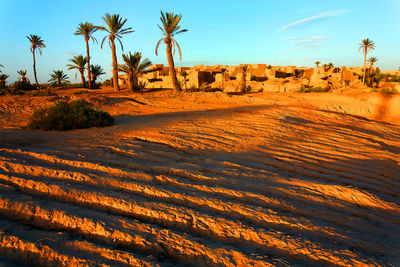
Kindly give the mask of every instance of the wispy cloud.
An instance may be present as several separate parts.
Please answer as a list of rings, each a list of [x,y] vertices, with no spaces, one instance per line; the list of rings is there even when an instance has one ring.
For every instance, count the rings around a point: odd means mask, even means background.
[[[79,52],[75,50],[68,50],[63,52],[65,53],[65,54],[73,56],[77,55]]]
[[[324,46],[323,41],[329,39],[329,37],[327,36],[313,36],[311,37],[290,37],[284,38],[284,40],[293,41],[293,47],[294,45],[296,49],[306,50],[309,49],[315,49]]]
[[[343,14],[347,12],[347,10],[335,10],[333,11],[332,11],[320,13],[316,15],[302,19],[293,23],[289,24],[286,25],[281,28],[280,31],[284,31],[291,28],[294,28],[307,23],[325,18],[342,15]]]

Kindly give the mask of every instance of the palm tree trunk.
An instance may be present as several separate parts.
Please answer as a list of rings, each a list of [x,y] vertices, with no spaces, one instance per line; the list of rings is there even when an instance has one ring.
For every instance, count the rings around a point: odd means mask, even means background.
[[[169,71],[173,87],[175,91],[181,91],[176,75],[176,71],[175,69],[173,57],[172,55],[171,42],[168,42],[166,46],[166,50],[167,58],[169,66]]]
[[[118,82],[118,75],[117,62],[116,49],[114,40],[111,40],[111,48],[112,54],[113,72],[113,83],[114,91],[118,91],[120,90]]]
[[[134,74],[132,70],[129,72],[128,79],[128,84],[129,88],[131,91],[135,91],[135,87],[134,76]]]
[[[33,66],[34,76],[37,88],[38,86],[39,88],[38,79],[37,81],[36,67],[35,52],[35,50],[33,50]]]
[[[137,74],[133,72],[132,75],[133,90],[138,91],[139,91],[138,78]]]
[[[88,76],[87,74],[88,80],[88,86],[91,90],[92,86],[91,80],[90,69],[90,62],[89,45],[89,40],[86,40],[86,44],[87,56],[87,70]]]
[[[366,63],[367,51],[368,50],[364,49],[364,73],[363,82],[364,86],[366,82]]]
[[[246,73],[244,72],[242,73],[241,86],[241,93],[245,94],[246,84]]]
[[[82,71],[84,70],[80,71],[82,81],[82,85],[85,89],[86,87],[86,83],[84,75],[84,71]]]

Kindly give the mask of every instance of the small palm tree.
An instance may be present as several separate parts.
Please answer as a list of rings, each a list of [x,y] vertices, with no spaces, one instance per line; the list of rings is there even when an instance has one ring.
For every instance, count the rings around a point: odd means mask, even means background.
[[[319,69],[320,61],[316,61],[315,63],[317,72],[319,73]]]
[[[27,70],[20,70],[16,72],[21,76],[17,79],[20,80],[21,82],[28,83],[29,81],[29,79],[27,77]]]
[[[80,74],[81,75],[82,85],[84,87],[86,87],[86,83],[84,74],[85,68],[86,63],[87,65],[87,57],[83,57],[83,55],[78,55],[74,57],[68,61],[72,62],[72,64],[68,64],[68,70],[76,69]],[[75,74],[75,78],[76,80],[76,76]]]
[[[42,52],[42,48],[44,48],[46,47],[43,40],[42,40],[40,36],[31,34],[31,35],[26,38],[30,41],[31,45],[30,49],[33,55],[33,66],[35,82],[37,86],[39,86],[38,79],[37,81],[36,66],[36,62],[35,55],[37,50],[41,56]]]
[[[379,59],[376,57],[371,57],[368,59],[368,63],[370,64],[370,70],[372,70],[374,66],[374,65]]]
[[[246,90],[246,73],[248,69],[248,66],[244,64],[242,64],[241,63],[240,68],[242,72],[241,83],[240,82],[241,87],[240,88],[240,92],[244,94]]]
[[[122,35],[128,34],[133,32],[132,27],[124,28],[123,27],[127,20],[128,19],[123,19],[118,15],[111,15],[107,13],[102,19],[106,23],[107,27],[97,27],[100,29],[107,32],[107,35],[103,39],[101,45],[101,49],[106,38],[108,38],[109,44],[111,48],[112,53],[113,75],[113,79],[114,91],[119,91],[118,76],[118,65],[116,53],[115,40],[118,40],[120,43],[122,51],[123,51],[123,46],[121,41]]]
[[[127,73],[129,77],[128,81],[129,87],[132,91],[136,91],[139,89],[138,82],[138,78],[145,72],[148,67],[152,65],[151,61],[147,58],[146,58],[142,61],[141,62],[142,56],[143,55],[139,52],[134,52],[134,55],[129,52],[128,54],[124,54],[122,55],[124,63],[126,63],[124,65],[120,65],[120,71]]]
[[[330,70],[334,68],[334,67],[333,63],[329,62],[331,63],[328,63],[327,67],[329,71]]]
[[[179,23],[183,15],[175,15],[174,13],[170,13],[166,12],[165,14],[161,11],[161,15],[160,19],[162,23],[162,27],[158,25],[164,36],[164,37],[159,40],[156,46],[155,52],[158,56],[158,48],[163,40],[166,45],[166,51],[170,72],[173,88],[177,91],[181,90],[176,76],[176,72],[173,57],[175,54],[175,47],[177,47],[180,56],[180,60],[182,59],[182,55],[180,47],[176,40],[172,37],[181,33],[187,32],[187,29],[180,29]],[[171,51],[173,47],[173,52]]]
[[[106,74],[100,65],[91,65],[90,67],[91,77],[91,81],[93,86],[97,85],[96,84],[96,81],[100,76]]]
[[[70,78],[62,71],[64,70],[54,70],[52,74],[51,75],[50,73],[51,79],[48,81],[52,83],[52,85],[63,86],[64,84],[71,83],[66,79]]]
[[[371,40],[367,38],[367,39],[362,40],[362,41],[359,45],[359,51],[362,50],[364,54],[364,67],[363,82],[365,85],[366,81],[366,77],[367,59],[367,53],[375,48],[375,43]]]
[[[89,41],[91,40],[97,43],[97,41],[93,36],[93,34],[100,28],[96,26],[95,27],[92,23],[86,22],[84,23],[80,23],[78,27],[76,32],[73,34],[78,35],[80,35],[84,37],[86,43],[86,47],[87,57],[86,55],[87,61],[87,73],[89,88],[93,88],[92,87],[91,79],[88,77],[91,77],[90,71],[90,60]]]
[[[0,88],[5,88],[6,83],[6,79],[10,76],[5,74],[0,74]]]
[[[188,74],[186,71],[184,71],[180,74],[184,77],[184,83],[186,91],[187,89],[187,78],[185,78],[189,75]]]

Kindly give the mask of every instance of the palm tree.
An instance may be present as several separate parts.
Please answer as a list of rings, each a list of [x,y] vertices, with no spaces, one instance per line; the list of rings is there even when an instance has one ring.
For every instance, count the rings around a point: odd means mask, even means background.
[[[89,44],[89,40],[93,40],[93,43],[98,41],[93,37],[93,34],[100,28],[96,26],[95,27],[92,23],[87,22],[83,23],[80,23],[78,27],[76,32],[73,34],[78,35],[83,35],[86,43],[86,47],[87,57],[86,55],[87,61],[87,73],[89,88],[93,88],[92,87],[91,79],[88,77],[91,77],[90,71],[90,61]]]
[[[100,65],[91,65],[90,67],[91,77],[91,81],[93,86],[97,85],[96,84],[96,81],[100,76],[106,74]]]
[[[85,66],[87,63],[87,57],[83,57],[83,55],[76,55],[78,56],[74,56],[72,59],[68,60],[74,64],[68,64],[68,70],[76,69],[80,74],[81,75],[82,85],[84,87],[86,87],[86,83],[84,74]],[[75,78],[76,80],[76,76],[75,74]]]
[[[317,72],[319,73],[319,69],[320,61],[316,61],[315,63]]]
[[[64,84],[69,83],[67,74],[64,73],[63,70],[54,70],[52,74],[50,74],[51,78],[49,81],[50,82],[54,85],[62,86]]]
[[[0,74],[0,88],[5,88],[6,83],[6,79],[10,76],[5,74]]]
[[[30,36],[27,36],[28,40],[30,41],[31,45],[30,49],[33,55],[33,68],[35,81],[37,86],[39,86],[39,84],[37,80],[36,67],[36,61],[35,56],[36,50],[39,51],[40,56],[42,53],[42,48],[44,48],[46,47],[43,40],[42,40],[40,36],[31,34]]]
[[[370,57],[368,60],[368,61],[370,64],[370,70],[372,70],[374,65],[379,59],[376,57]]]
[[[162,27],[158,25],[164,36],[164,37],[159,40],[156,46],[155,52],[158,56],[158,48],[163,40],[166,45],[166,51],[170,72],[173,88],[177,91],[181,90],[176,76],[176,72],[174,64],[173,55],[175,55],[175,47],[177,47],[180,56],[180,60],[182,59],[182,55],[180,47],[176,40],[172,37],[181,33],[187,32],[187,29],[180,29],[179,23],[183,15],[175,15],[174,13],[170,13],[166,12],[165,15],[161,10],[161,16],[160,18],[162,23]],[[173,53],[171,52],[173,47]]]
[[[220,71],[221,69],[222,77],[222,90],[224,90],[225,75],[225,74],[227,70],[226,68],[221,68]]]
[[[334,68],[333,62],[332,64],[330,61],[330,64],[329,62],[327,66],[328,70],[332,70],[330,69]]]
[[[107,27],[97,27],[100,29],[109,33],[103,39],[101,45],[101,49],[106,38],[108,38],[112,53],[113,75],[113,83],[115,91],[119,91],[118,76],[118,66],[116,53],[115,40],[118,40],[120,43],[122,51],[123,51],[123,46],[121,41],[122,35],[128,34],[133,32],[132,27],[126,28],[122,28],[128,19],[123,20],[119,15],[111,15],[107,13],[102,19],[106,23]]]
[[[362,40],[362,42],[358,45],[360,45],[359,50],[359,51],[362,50],[364,54],[364,69],[363,80],[363,84],[367,83],[366,82],[366,74],[367,54],[369,51],[374,50],[375,46],[375,43],[371,40],[367,38],[367,39]]]
[[[18,78],[21,82],[28,83],[29,81],[29,80],[26,75],[27,75],[27,70],[20,70],[16,72],[21,76]]]
[[[0,66],[2,69],[4,67],[1,63]],[[1,73],[2,73],[1,69],[0,72]]]
[[[145,72],[148,67],[152,65],[151,61],[147,58],[146,58],[142,61],[141,62],[142,56],[143,55],[139,52],[134,52],[134,54],[129,53],[127,54],[123,54],[122,56],[125,64],[120,66],[119,70],[128,74],[129,78],[128,80],[129,88],[133,91],[139,90],[138,85],[138,78]]]
[[[184,83],[186,91],[187,89],[187,78],[185,78],[189,75],[188,74],[186,71],[182,71],[184,72],[181,72],[181,74],[184,78]]]
[[[244,64],[242,64],[241,63],[240,68],[242,72],[241,83],[240,82],[241,87],[240,88],[240,92],[244,94],[246,89],[246,71],[247,73],[248,66]]]

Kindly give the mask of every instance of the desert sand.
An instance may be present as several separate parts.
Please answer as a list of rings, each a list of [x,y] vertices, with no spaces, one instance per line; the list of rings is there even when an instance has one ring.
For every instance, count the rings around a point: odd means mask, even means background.
[[[224,93],[177,93],[167,90],[132,94],[126,91],[112,93],[110,88],[77,95],[70,90],[58,90],[59,97],[0,96],[0,262],[10,266],[24,264],[91,266],[151,266],[164,265],[241,266],[329,265],[348,266],[395,266],[400,264],[400,156],[400,95],[369,93],[256,93],[230,96]],[[25,130],[29,117],[35,108],[53,103],[61,97],[81,98],[117,117],[112,127],[57,132]]]

